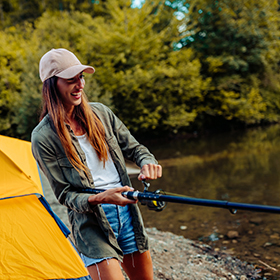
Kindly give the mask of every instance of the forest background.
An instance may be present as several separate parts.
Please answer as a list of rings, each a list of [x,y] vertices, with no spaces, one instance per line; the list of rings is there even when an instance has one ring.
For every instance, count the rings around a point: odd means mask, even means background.
[[[97,72],[93,75],[86,74],[86,92],[90,101],[102,102],[111,108],[136,136],[147,135],[151,137],[216,130],[220,130],[279,122],[280,118],[280,13],[278,0],[193,0],[187,1],[173,0],[145,0],[139,7],[135,7],[134,2],[123,0],[0,0],[0,134],[30,140],[31,132],[38,122],[41,103],[41,83],[38,72],[38,63],[43,54],[53,48],[66,48],[75,53],[82,63],[94,66]]]

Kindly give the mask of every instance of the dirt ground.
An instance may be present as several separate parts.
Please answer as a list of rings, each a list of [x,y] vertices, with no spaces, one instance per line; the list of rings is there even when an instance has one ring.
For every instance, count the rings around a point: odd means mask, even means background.
[[[157,279],[202,279],[208,280],[213,279],[227,280],[225,279],[261,279],[258,269],[251,265],[241,261],[230,255],[224,252],[216,252],[213,248],[208,245],[199,243],[171,233],[169,232],[161,232],[154,228],[149,228],[147,229],[150,239],[151,251],[154,269],[154,278]]]

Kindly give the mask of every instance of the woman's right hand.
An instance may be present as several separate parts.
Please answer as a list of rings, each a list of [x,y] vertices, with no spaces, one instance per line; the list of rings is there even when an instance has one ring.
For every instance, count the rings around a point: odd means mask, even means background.
[[[132,191],[134,190],[128,186],[123,186],[125,187],[119,187],[111,189],[109,189],[103,192],[93,195],[88,198],[88,202],[92,205],[101,204],[114,204],[122,206],[124,206],[128,204],[133,204],[137,203],[137,200],[133,200],[126,198],[122,195],[123,192]]]

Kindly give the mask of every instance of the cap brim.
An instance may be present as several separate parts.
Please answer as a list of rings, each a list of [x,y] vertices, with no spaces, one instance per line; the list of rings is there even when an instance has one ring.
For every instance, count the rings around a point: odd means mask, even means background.
[[[74,77],[80,73],[83,72],[92,74],[96,71],[95,70],[92,66],[84,65],[77,65],[70,67],[63,71],[58,74],[54,75],[60,78],[66,79],[70,79]]]

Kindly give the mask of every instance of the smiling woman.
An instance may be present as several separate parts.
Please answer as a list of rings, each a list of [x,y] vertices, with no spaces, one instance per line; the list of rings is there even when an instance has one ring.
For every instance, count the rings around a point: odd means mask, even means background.
[[[133,137],[124,125],[109,108],[100,103],[88,103],[87,98],[83,90],[85,83],[83,72],[94,73],[94,67],[82,65],[75,55],[64,49],[52,49],[41,58],[40,65],[40,76],[43,83],[43,108],[39,125],[32,131],[32,153],[46,176],[59,202],[68,208],[68,213],[74,239],[83,261],[93,279],[105,279],[116,280],[124,279],[119,262],[130,279],[153,280],[153,270],[146,232],[136,200],[131,200],[122,196],[123,192],[131,190],[132,186],[125,166],[125,158],[134,162],[141,168],[138,180],[151,179],[156,179],[161,176],[161,167],[151,153]],[[95,195],[86,193],[82,190],[89,188],[98,188],[106,191]]]

